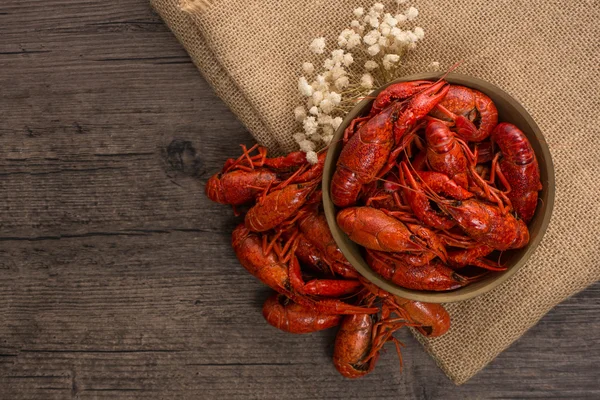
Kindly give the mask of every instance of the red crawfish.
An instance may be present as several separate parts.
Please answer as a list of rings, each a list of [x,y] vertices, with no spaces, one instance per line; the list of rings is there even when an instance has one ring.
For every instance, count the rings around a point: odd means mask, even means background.
[[[266,148],[256,145],[249,149],[242,145],[243,154],[236,159],[228,159],[221,172],[217,173],[210,178],[205,187],[206,196],[213,201],[234,206],[238,206],[250,203],[266,189],[281,182],[281,175],[284,171],[294,168],[308,165],[304,152],[293,152],[283,157],[267,158],[267,152]],[[250,155],[256,149],[258,153],[257,155]]]
[[[527,223],[532,219],[537,205],[538,193],[542,188],[539,166],[534,151],[524,133],[511,123],[500,123],[492,133],[492,138],[500,148],[502,157],[498,163],[498,157],[495,158],[492,168],[492,177],[495,172],[507,190],[506,195],[510,200],[517,215]]]
[[[473,239],[482,244],[498,250],[514,249],[524,247],[529,241],[529,231],[523,220],[517,219],[509,213],[504,213],[496,206],[474,199],[470,199],[463,201],[438,201],[438,207],[452,217],[466,234]]]
[[[444,291],[456,289],[464,286],[471,282],[472,280],[459,274],[439,261],[434,260],[419,266],[410,265],[385,253],[367,250],[366,260],[371,269],[386,279],[399,286],[406,288],[415,290]]]
[[[247,213],[245,219],[245,223],[248,229],[257,232],[263,232],[275,228],[293,215],[305,204],[309,197],[315,190],[321,179],[309,182],[287,185],[280,189],[276,188],[268,194],[261,197],[257,203]]]
[[[308,333],[330,328],[339,325],[342,318],[342,315],[330,314],[322,314],[308,307],[303,306],[294,302],[283,294],[275,293],[267,299],[263,305],[262,313],[266,321],[271,325],[279,329],[287,332],[299,334]]]
[[[442,335],[447,332],[450,327],[450,317],[448,313],[441,304],[420,302],[410,300],[396,296],[378,287],[365,279],[361,279],[361,283],[375,296],[381,298],[389,308],[405,320],[405,324],[412,326],[425,336],[432,337],[437,337]]]
[[[302,233],[298,232],[296,237],[298,244],[295,253],[301,263],[305,266],[307,266],[314,271],[321,273],[326,273],[330,271],[330,268],[323,255]],[[283,237],[288,239],[292,239],[292,235],[291,231],[286,231],[286,233]],[[329,273],[333,276],[333,271]]]
[[[254,201],[257,196],[270,186],[279,182],[277,174],[271,170],[263,168],[258,168],[250,171],[244,170],[236,170],[223,174],[218,173],[212,176],[208,181],[205,188],[206,194],[209,199],[215,202],[236,206],[243,205]]]
[[[450,119],[454,124],[458,135],[465,140],[479,142],[485,140],[490,134],[498,122],[498,113],[496,107],[491,99],[487,96],[479,91],[462,86],[456,85],[451,85],[449,91],[445,97],[434,109],[430,114],[436,118],[445,119]],[[474,125],[478,121],[479,128]]]
[[[349,315],[344,317],[335,339],[333,360],[335,368],[345,377],[353,379],[362,377],[373,371],[379,356],[379,352],[388,341],[394,341],[401,362],[400,343],[392,334],[405,325],[405,321],[388,320],[388,316],[383,312],[383,319],[375,324],[373,315],[363,314]]]
[[[356,378],[361,377],[371,372],[375,367],[378,357],[378,353],[371,357],[367,358],[373,346],[372,338],[373,320],[371,316],[367,314],[359,314],[350,316],[344,318],[335,339],[333,361],[335,367],[344,377],[351,378]]]
[[[403,190],[405,198],[417,218],[426,225],[438,229],[449,229],[456,225],[454,221],[442,212],[435,210],[432,206],[428,197],[417,182],[415,176],[419,178],[425,187],[438,194],[442,194],[457,199],[464,200],[473,197],[473,194],[464,189],[442,173],[427,171],[417,171],[414,176],[410,172],[406,163],[402,162],[400,170],[400,181],[403,186]]]
[[[469,249],[453,251],[448,252],[448,264],[453,268],[460,268],[471,265],[489,270],[498,271],[506,270],[507,268],[484,258],[494,250],[493,248],[485,245],[481,245]]]
[[[373,102],[369,116],[371,117],[377,114],[387,107],[393,102],[406,99],[414,95],[431,86],[434,82],[422,80],[403,82],[390,85],[381,91]]]
[[[444,307],[440,304],[419,302],[406,299],[394,295],[395,299],[394,303],[402,309],[406,314],[408,319],[419,332],[428,337],[438,337],[446,333],[450,327],[450,316]]]
[[[474,192],[478,197],[497,203],[504,212],[505,204],[502,200],[506,200],[506,205],[510,207],[510,200],[495,188],[492,187],[478,175],[474,167],[477,157],[473,154],[465,143],[455,137],[453,133],[440,121],[432,120],[427,124],[426,137],[428,145],[427,150],[427,157],[429,166],[434,170],[445,174],[461,186]]]
[[[280,257],[273,251],[267,253],[263,252],[263,241],[259,234],[249,231],[244,224],[239,224],[232,233],[232,246],[241,265],[252,275],[268,286],[280,293],[285,295],[297,303],[322,313],[331,314],[374,313],[379,309],[356,306],[334,299],[314,299],[297,293],[294,287],[301,278],[295,275],[299,270],[298,260],[294,255],[295,246],[291,246],[287,257]]]
[[[451,179],[467,190],[469,181],[468,173],[468,169],[470,162],[467,158],[465,151],[470,152],[466,145],[462,146],[446,125],[439,121],[432,120],[427,124],[425,136],[427,143],[427,161],[432,170],[446,174]]]
[[[298,219],[298,226],[304,237],[314,246],[319,250],[324,257],[324,261],[330,265],[332,269],[336,274],[346,278],[356,278],[360,275],[358,273],[345,257],[337,245],[332,235],[324,215],[318,213],[314,210],[308,210]]]
[[[331,194],[332,200],[337,207],[344,207],[355,204],[363,184],[371,183],[387,164],[387,171],[393,165],[393,161],[403,148],[403,136],[412,130],[415,126],[443,97],[447,91],[449,85],[444,81],[440,81],[415,95],[409,100],[406,106],[399,103],[393,103],[368,121],[352,136],[344,146],[337,163],[337,167],[331,182]]]
[[[252,170],[259,167],[267,167],[276,170],[284,171],[284,170],[302,166],[307,164],[306,154],[300,151],[293,152],[281,157],[267,158],[268,150],[264,147],[257,145],[252,146],[249,150],[245,145],[241,145],[243,153],[236,159],[227,159],[221,172],[226,173],[236,169],[248,170]],[[256,150],[258,154],[251,155],[254,150]]]
[[[354,204],[357,199],[363,184],[371,182],[386,162],[394,144],[392,130],[394,122],[398,117],[400,106],[394,103],[379,114],[368,121],[353,135],[343,148],[337,163],[337,167],[331,182],[331,194],[333,202],[339,207],[343,207]]]
[[[368,207],[351,207],[343,210],[338,213],[336,218],[339,226],[349,237],[353,241],[364,247],[375,250],[392,252],[409,251],[421,251],[426,250],[426,246],[422,244],[414,234],[400,221],[380,210]]]
[[[518,220],[510,214],[505,212],[498,207],[482,201],[471,198],[464,200],[445,200],[431,190],[427,190],[427,197],[435,201],[440,210],[450,216],[467,235],[478,242],[498,250],[503,250],[519,248],[525,246],[529,240],[529,232],[523,220]],[[425,192],[420,189],[409,169],[403,164],[403,172],[406,178],[415,184],[413,190]]]
[[[294,262],[295,257],[292,257],[292,261],[289,265],[290,284],[294,292],[303,295],[317,295],[332,298],[356,294],[362,287],[359,281],[355,279],[313,279],[307,282],[304,281],[299,262]]]

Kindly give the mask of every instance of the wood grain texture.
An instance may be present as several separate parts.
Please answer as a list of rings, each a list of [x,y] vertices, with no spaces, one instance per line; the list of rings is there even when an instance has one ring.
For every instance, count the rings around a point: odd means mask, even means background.
[[[205,180],[228,158],[239,154],[238,143],[252,144],[251,137],[204,82],[180,46],[144,0],[123,0],[118,2],[3,0],[0,4],[0,213],[0,399],[284,398],[289,399],[405,398],[418,399],[600,398],[600,324],[600,283],[559,305],[535,327],[466,385],[455,388],[407,331],[397,335],[405,344],[402,375],[392,347],[384,354],[374,373],[357,382],[341,378],[331,364],[334,331],[297,336],[277,331],[262,320],[260,309],[269,292],[240,267],[230,247],[230,232],[237,222],[229,209],[209,202],[202,193]]]

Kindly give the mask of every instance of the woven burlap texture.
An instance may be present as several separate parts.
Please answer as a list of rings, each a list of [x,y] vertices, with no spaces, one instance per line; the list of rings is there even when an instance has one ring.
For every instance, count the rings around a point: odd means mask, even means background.
[[[458,384],[464,383],[525,332],[556,304],[600,279],[600,236],[595,233],[600,223],[600,191],[596,177],[596,166],[600,165],[600,99],[597,88],[600,77],[600,8],[597,1],[553,2],[544,0],[466,1],[443,1],[415,1],[420,12],[418,24],[425,29],[426,37],[406,61],[406,74],[426,71],[433,60],[445,67],[463,59],[458,72],[472,75],[496,84],[521,102],[539,125],[548,142],[556,168],[556,198],[553,218],[543,241],[526,266],[502,286],[475,299],[446,305],[452,317],[452,329],[439,339],[419,339],[449,377]],[[183,44],[204,76],[260,143],[285,150],[295,149],[292,134],[300,129],[293,119],[292,109],[298,104],[297,83],[301,63],[311,58],[307,46],[314,37],[325,36],[331,42],[350,20],[353,8],[370,4],[358,1],[298,1],[216,0],[212,2],[187,0],[151,0],[152,4]]]

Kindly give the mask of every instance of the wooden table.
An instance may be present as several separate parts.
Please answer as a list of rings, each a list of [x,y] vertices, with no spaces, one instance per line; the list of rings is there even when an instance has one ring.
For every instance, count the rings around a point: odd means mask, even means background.
[[[466,385],[455,388],[407,331],[397,335],[406,345],[402,375],[391,345],[373,374],[355,382],[341,378],[331,364],[333,331],[297,336],[277,331],[262,320],[261,305],[270,292],[240,267],[230,247],[230,233],[237,221],[229,208],[208,202],[203,193],[204,183],[228,157],[239,155],[238,143],[252,144],[251,137],[200,76],[179,44],[144,0],[93,2],[78,0],[3,0],[0,6],[0,275],[0,399],[207,398],[415,398],[419,399],[526,398],[599,398],[600,283],[556,307],[541,322]]]

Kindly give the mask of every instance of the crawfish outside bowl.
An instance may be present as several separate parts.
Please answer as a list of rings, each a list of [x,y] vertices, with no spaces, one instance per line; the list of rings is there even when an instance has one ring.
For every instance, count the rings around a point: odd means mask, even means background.
[[[555,180],[554,169],[548,146],[539,128],[529,114],[515,99],[499,88],[485,81],[466,75],[450,73],[445,79],[452,84],[463,85],[483,92],[493,100],[498,110],[499,122],[510,122],[520,128],[530,141],[538,160],[543,188],[539,193],[539,200],[535,215],[528,226],[530,231],[530,242],[524,248],[503,252],[501,260],[508,268],[501,272],[490,272],[486,277],[479,281],[455,290],[443,292],[420,291],[403,288],[383,278],[372,270],[363,257],[360,246],[350,240],[337,224],[336,217],[338,210],[333,204],[330,194],[330,185],[337,161],[343,146],[342,139],[344,130],[354,118],[365,115],[369,112],[373,100],[381,90],[393,83],[414,80],[437,80],[441,75],[437,73],[423,73],[402,78],[381,87],[357,104],[348,114],[338,129],[333,139],[326,159],[323,178],[323,204],[328,224],[335,239],[342,252],[360,274],[377,286],[395,295],[418,301],[437,303],[462,301],[472,298],[489,291],[505,282],[523,266],[534,252],[542,239],[549,224],[554,203],[555,189]]]

